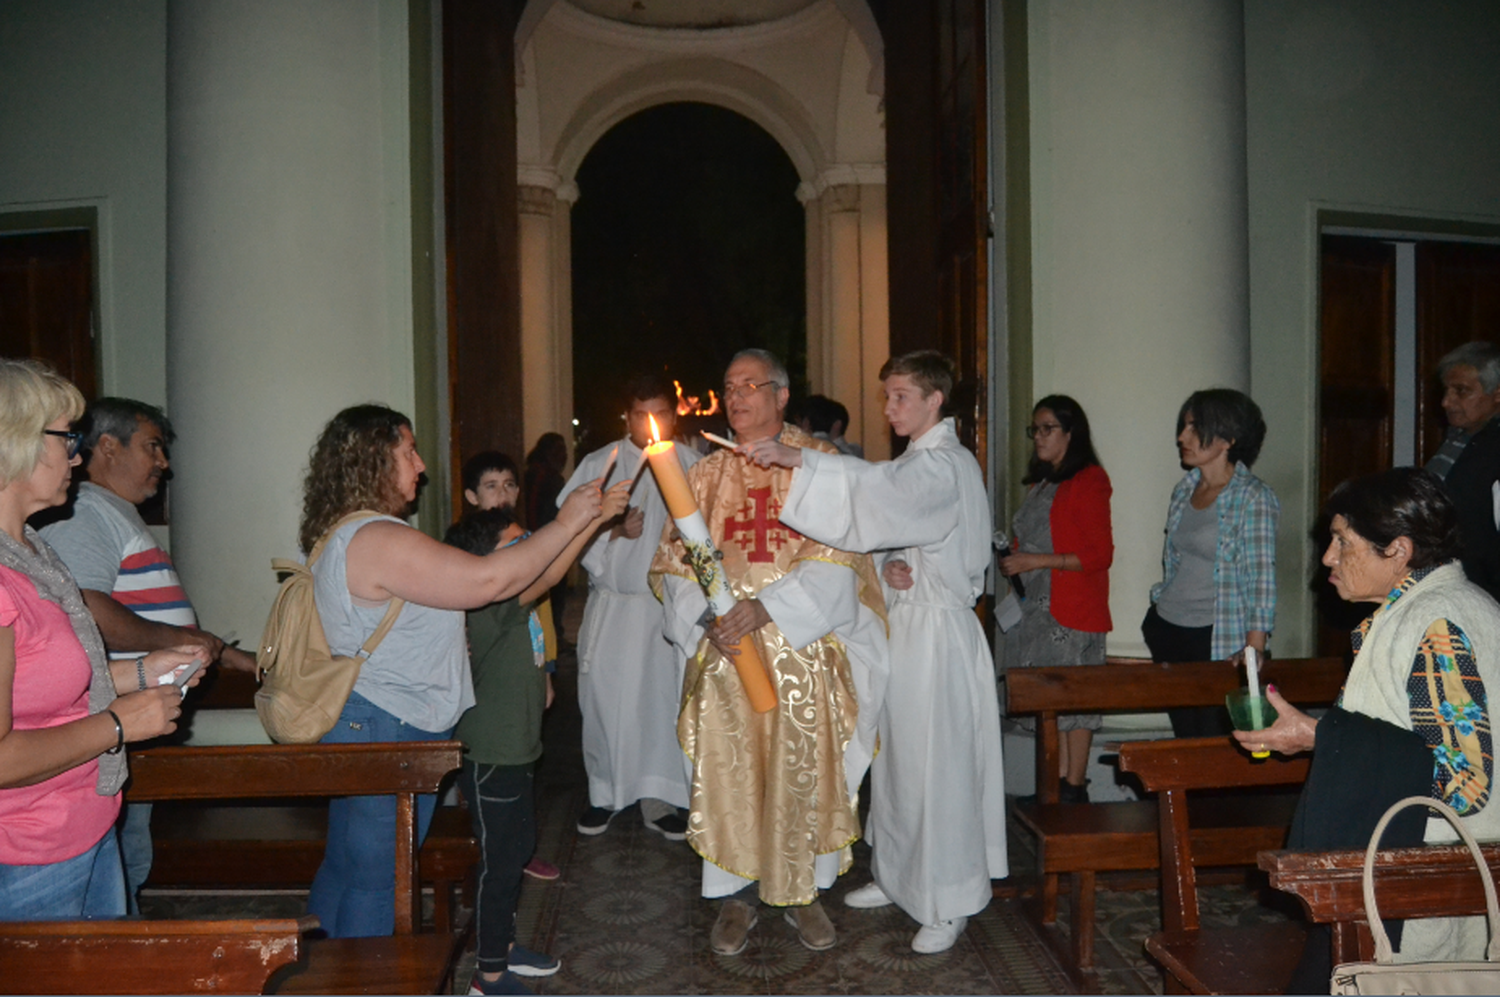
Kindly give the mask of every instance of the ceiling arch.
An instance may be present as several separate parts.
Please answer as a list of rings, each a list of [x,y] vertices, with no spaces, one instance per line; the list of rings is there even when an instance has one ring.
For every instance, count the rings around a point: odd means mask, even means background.
[[[878,96],[884,93],[884,64],[883,41],[878,24],[866,0],[743,0],[733,5],[732,16],[721,16],[710,24],[699,24],[706,10],[728,11],[724,4],[706,4],[701,0],[682,0],[669,4],[655,17],[637,15],[627,10],[612,16],[612,10],[623,5],[614,0],[589,0],[576,4],[563,0],[528,0],[520,17],[515,34],[516,62],[520,66],[523,53],[537,27],[552,8],[558,5],[581,16],[616,25],[623,30],[666,39],[695,35],[706,37],[750,32],[761,33],[806,17],[823,2],[831,3],[851,26],[865,49],[871,66],[867,91]]]
[[[806,113],[777,83],[753,70],[717,59],[682,59],[647,65],[628,71],[595,90],[579,107],[560,134],[550,161],[563,181],[573,181],[579,165],[598,139],[617,123],[638,112],[657,105],[675,102],[698,102],[718,105],[751,119],[772,135],[787,153],[802,180],[813,182],[829,160]]]

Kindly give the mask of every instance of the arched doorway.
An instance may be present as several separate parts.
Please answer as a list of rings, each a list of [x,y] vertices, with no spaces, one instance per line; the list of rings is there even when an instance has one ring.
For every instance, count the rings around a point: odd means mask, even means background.
[[[750,345],[768,349],[784,359],[792,376],[794,396],[806,390],[805,220],[796,194],[800,179],[791,159],[771,135],[743,115],[706,103],[667,103],[638,112],[615,125],[589,151],[576,174],[580,197],[572,211],[573,375],[576,438],[585,452],[619,435],[620,381],[634,371],[666,369],[705,409],[731,354]]]
[[[796,171],[795,196],[802,206],[804,315],[807,389],[842,400],[851,411],[850,438],[864,441],[872,458],[889,455],[876,370],[889,352],[883,115],[880,106],[878,33],[859,30],[868,13],[861,0],[848,0],[860,18],[851,18],[837,0],[798,0],[769,6],[753,23],[703,28],[627,22],[565,1],[536,8],[517,36],[516,134],[519,190],[521,342],[525,436],[529,440],[546,431],[570,432],[582,396],[574,387],[573,211],[580,198],[579,169],[601,138],[626,119],[662,105],[687,102],[714,106],[743,116],[774,138]],[[657,182],[670,191],[676,179],[660,175]]]

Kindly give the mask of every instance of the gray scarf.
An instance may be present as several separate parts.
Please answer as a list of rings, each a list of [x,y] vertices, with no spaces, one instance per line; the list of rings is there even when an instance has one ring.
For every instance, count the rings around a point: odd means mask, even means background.
[[[70,573],[55,552],[30,526],[26,526],[24,536],[36,550],[32,550],[0,530],[0,563],[28,577],[34,584],[41,598],[58,605],[66,612],[76,636],[89,658],[92,674],[89,692],[89,714],[94,715],[105,710],[117,696],[101,634]],[[119,792],[128,775],[125,752],[100,754],[96,792],[102,796],[112,796]]]

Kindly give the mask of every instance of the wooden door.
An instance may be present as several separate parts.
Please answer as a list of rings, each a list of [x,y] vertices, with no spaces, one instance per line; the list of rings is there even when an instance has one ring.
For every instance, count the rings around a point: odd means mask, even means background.
[[[961,437],[986,466],[988,419],[987,242],[985,9],[980,0],[935,0],[931,3],[871,4],[881,26],[886,49],[887,201],[891,352],[895,354],[926,348],[942,350],[957,361],[960,383],[952,400]]]
[[[1322,238],[1320,324],[1320,447],[1317,507],[1321,507],[1333,488],[1345,479],[1391,466],[1394,419],[1395,326],[1395,247],[1386,241],[1354,237],[1326,236]]]
[[[97,395],[98,378],[94,347],[92,273],[92,236],[88,228],[0,236],[0,355],[43,359],[72,381],[89,400]]]
[[[1465,342],[1480,340],[1500,343],[1500,245],[1423,241],[1416,245],[1416,290],[1419,381],[1417,387],[1418,419],[1418,456],[1423,463],[1432,456],[1443,440],[1445,424],[1441,407],[1442,388],[1437,371],[1440,357]]]
[[[940,180],[938,262],[940,286],[938,324],[941,348],[955,358],[963,381],[952,402],[963,442],[978,455],[984,467],[988,428],[987,240],[989,233],[986,148],[986,93],[984,7],[976,0],[945,0],[937,5],[939,145],[937,149]]]
[[[1321,243],[1320,280],[1320,437],[1318,503],[1320,510],[1334,486],[1346,479],[1392,467],[1395,419],[1415,418],[1418,463],[1425,463],[1440,446],[1445,430],[1437,365],[1443,354],[1473,339],[1500,342],[1500,246],[1413,238],[1415,263],[1415,413],[1407,417],[1395,412],[1395,306],[1396,250],[1390,239],[1354,236],[1323,236]],[[1314,583],[1320,615],[1319,653],[1342,654],[1348,651],[1347,631],[1365,615],[1365,609],[1344,605],[1326,584],[1327,570],[1318,566]],[[1326,543],[1326,524],[1317,524],[1319,543]]]
[[[458,482],[462,460],[485,449],[497,449],[519,458],[524,455],[520,318],[519,212],[518,206],[514,51],[515,29],[524,3],[519,0],[443,0],[443,116],[450,404],[451,408],[450,481]],[[452,488],[453,514],[461,510],[461,488]]]
[[[1323,236],[1321,247],[1320,353],[1319,368],[1320,437],[1317,509],[1321,510],[1330,492],[1343,480],[1391,466],[1394,419],[1396,252],[1392,243],[1371,238]],[[1315,570],[1314,588],[1319,614],[1319,654],[1341,656],[1349,651],[1349,632],[1367,612],[1342,601],[1327,582],[1328,570],[1318,565]],[[1320,555],[1327,542],[1326,523],[1316,525],[1316,544]]]

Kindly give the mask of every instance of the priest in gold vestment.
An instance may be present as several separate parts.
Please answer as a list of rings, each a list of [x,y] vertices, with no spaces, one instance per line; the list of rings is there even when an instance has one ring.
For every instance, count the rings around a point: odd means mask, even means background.
[[[875,725],[887,673],[885,601],[872,560],[806,539],[777,520],[792,479],[786,468],[759,468],[731,450],[720,450],[696,464],[687,475],[739,603],[732,611],[704,628],[707,603],[669,524],[651,570],[652,585],[664,602],[666,636],[688,659],[677,735],[692,768],[688,842],[704,859],[702,896],[724,899],[710,938],[714,951],[728,956],[742,952],[758,916],[757,900],[785,909],[785,916],[808,949],[823,950],[835,944],[835,931],[817,898],[852,862],[849,845],[860,835],[856,794],[875,748]],[[737,354],[725,374],[724,406],[730,425],[741,442],[776,436],[791,446],[834,449],[782,421],[789,394],[787,372],[769,352],[749,350]],[[752,711],[730,655],[746,633],[754,633],[778,696],[777,708],[761,715]]]

